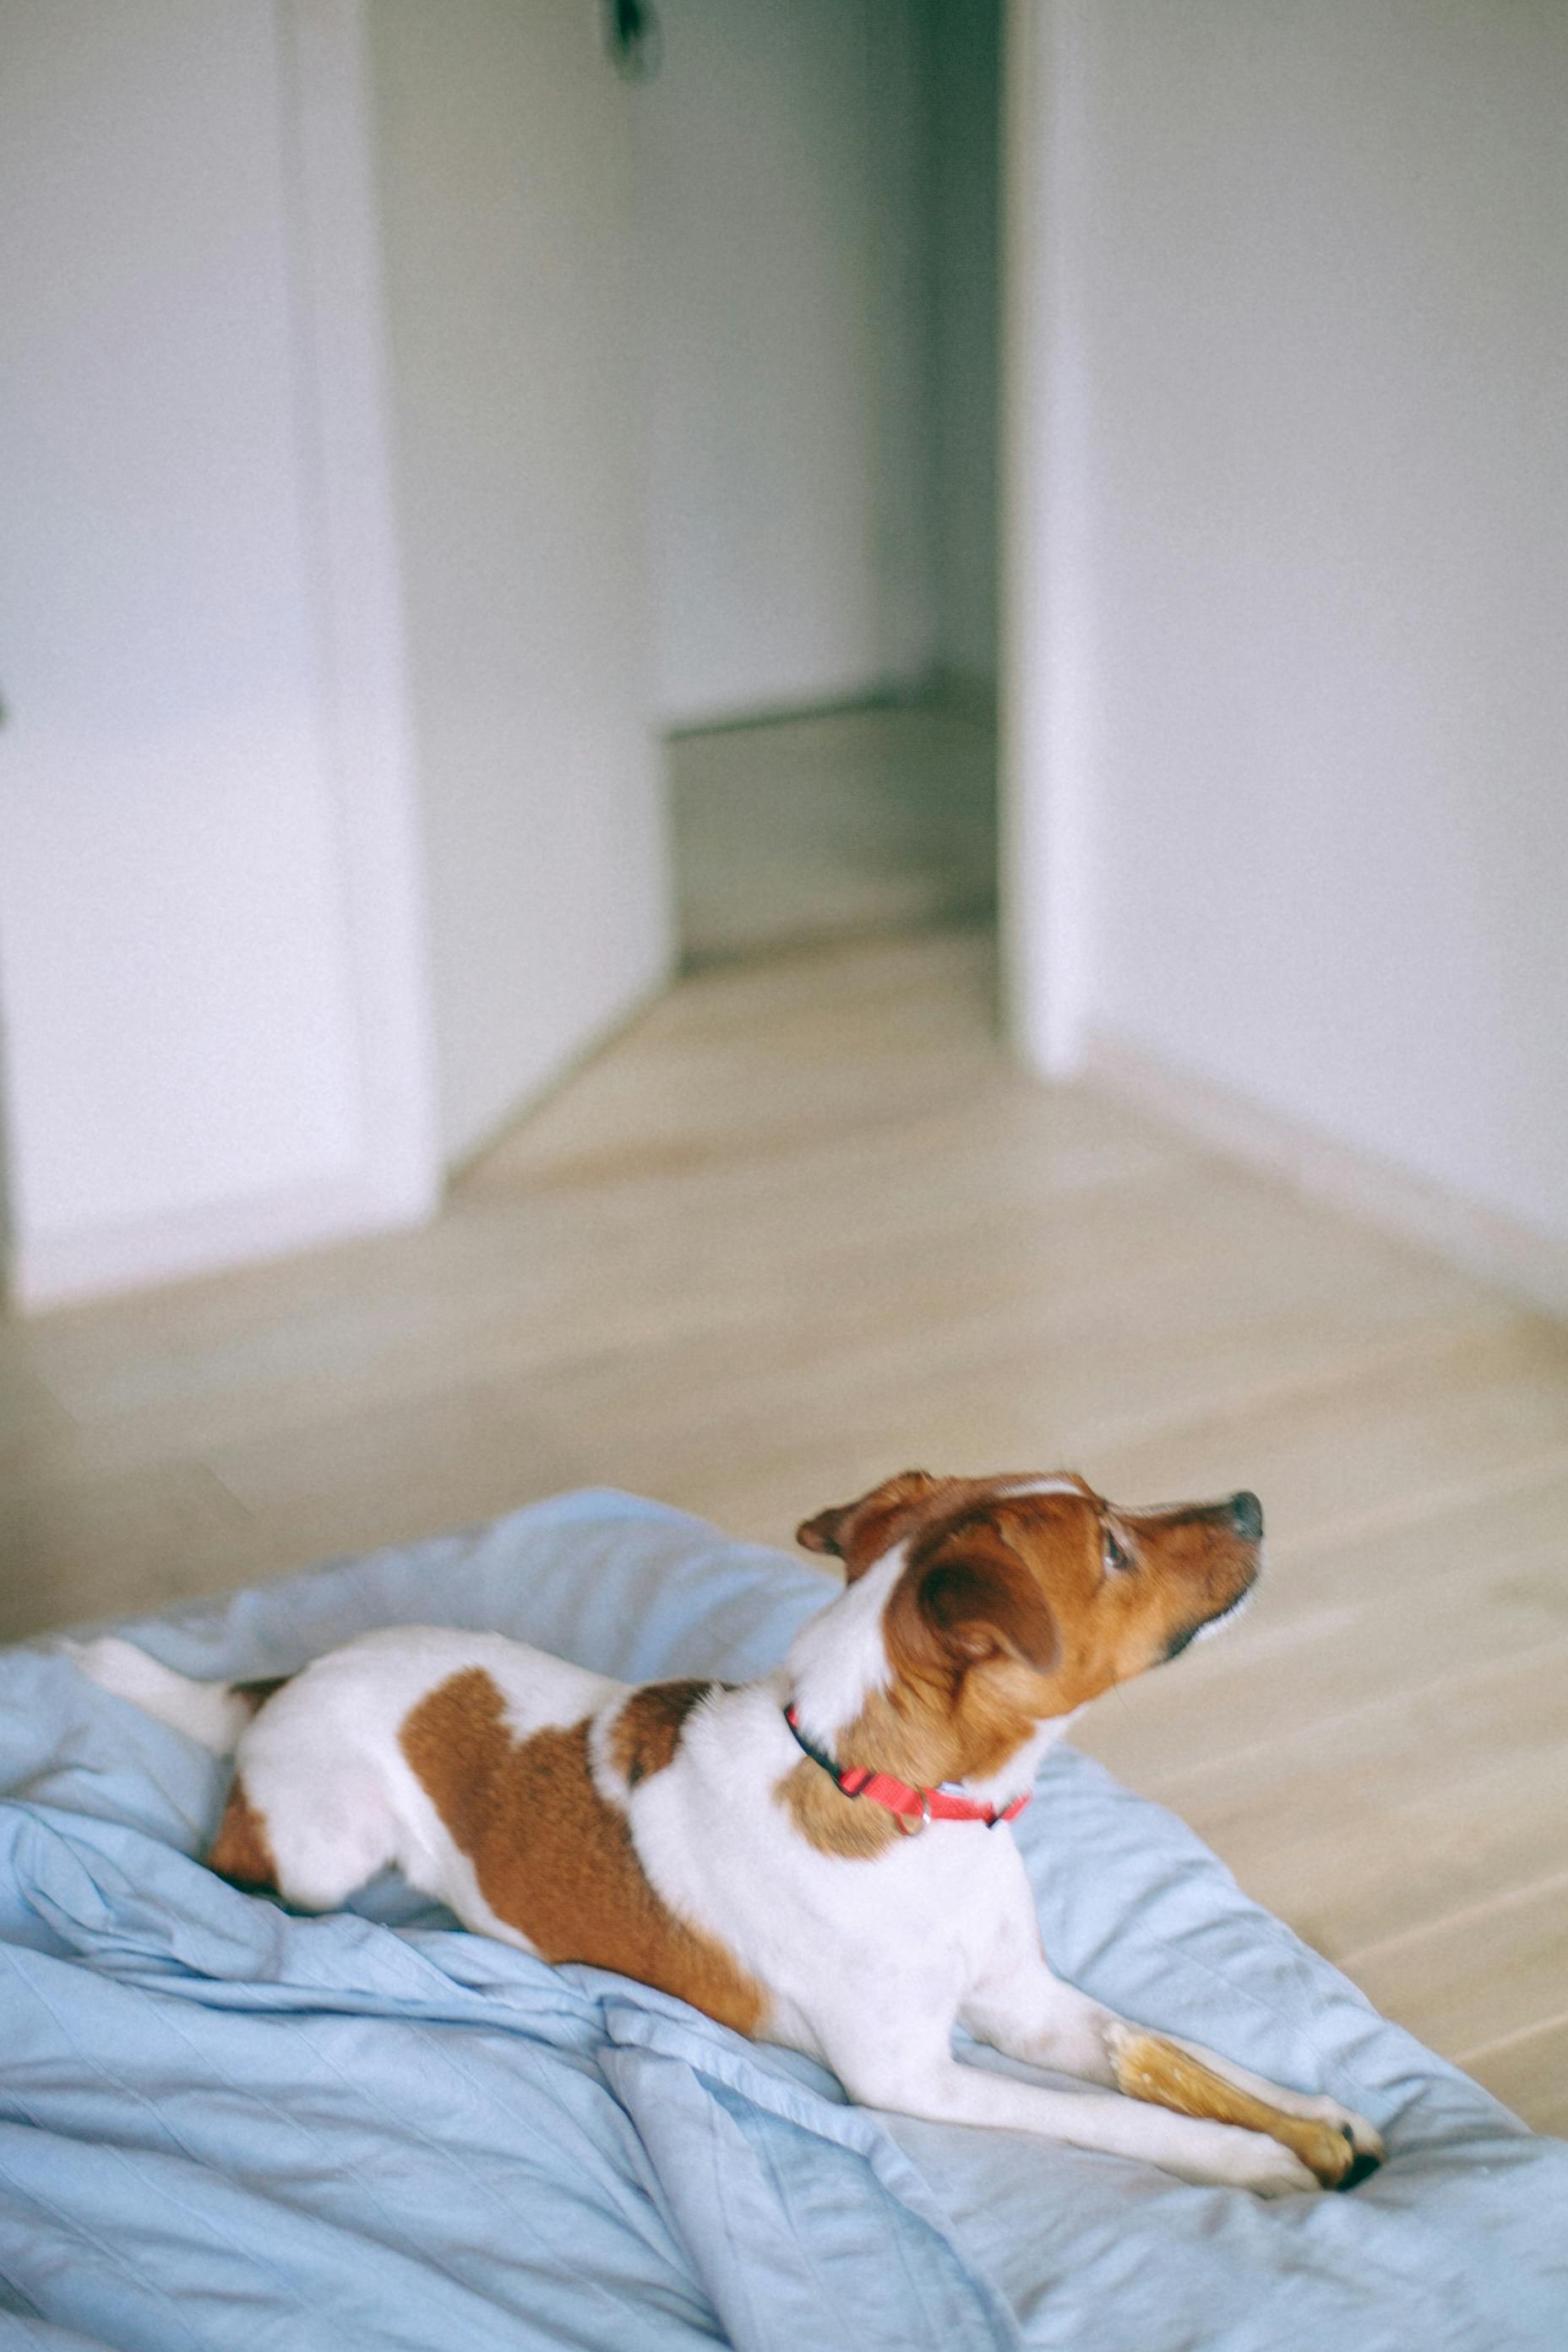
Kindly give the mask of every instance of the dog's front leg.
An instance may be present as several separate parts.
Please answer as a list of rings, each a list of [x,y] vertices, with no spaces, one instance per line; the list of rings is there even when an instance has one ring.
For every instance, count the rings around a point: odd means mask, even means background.
[[[1037,1949],[1034,1954],[1019,1948],[972,1987],[960,2007],[960,2023],[977,2040],[1026,2063],[1109,2088],[1116,2087],[1116,2078],[1108,2033],[1122,2021],[1116,2013],[1056,1977]]]
[[[824,2054],[856,2103],[923,2119],[1024,2131],[1084,2149],[1149,2162],[1192,2184],[1237,2187],[1268,2198],[1315,2189],[1319,2184],[1306,2165],[1271,2137],[1116,2095],[1058,2091],[1021,2082],[960,2063],[927,2019],[900,2019],[883,2011],[838,2017],[819,2037]]]
[[[1197,2043],[1134,2025],[1052,1975],[1034,1937],[1004,1936],[993,1966],[971,1989],[960,2010],[961,2021],[976,2038],[1024,2062],[1123,2091],[1131,2097],[1268,2132],[1305,2158],[1325,2185],[1342,2185],[1372,2170],[1384,2158],[1382,2140],[1371,2122],[1326,2096],[1300,2093],[1277,2085]]]
[[[1377,2168],[1385,2158],[1382,2137],[1368,2119],[1326,2095],[1305,2094],[1276,2084],[1200,2044],[1116,2020],[1106,2028],[1105,2041],[1117,2086],[1131,2096],[1152,2099],[1193,2112],[1214,2114],[1258,2124],[1293,2146],[1317,2171],[1326,2186],[1350,2187]],[[1272,2110],[1280,2121],[1265,2120],[1266,2110]]]

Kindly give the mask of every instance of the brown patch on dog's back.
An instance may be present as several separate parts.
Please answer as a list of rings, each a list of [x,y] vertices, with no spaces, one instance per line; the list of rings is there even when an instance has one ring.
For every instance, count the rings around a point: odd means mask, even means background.
[[[506,1727],[502,1693],[484,1668],[473,1667],[451,1676],[409,1712],[399,1745],[455,1842],[473,1864],[480,1893],[492,1911],[552,1963],[577,1961],[612,1969],[673,1994],[742,2033],[755,2033],[766,2010],[763,1991],[721,1944],[683,1922],[663,1903],[641,1869],[625,1813],[605,1801],[593,1780],[587,1723],[545,1729],[520,1741]],[[662,1769],[672,1759],[685,1717],[710,1685],[665,1685],[633,1694],[611,1736],[628,1780]],[[625,1717],[644,1700],[629,1727]]]
[[[620,1709],[606,1743],[605,1756],[634,1790],[644,1779],[667,1768],[674,1759],[687,1717],[713,1687],[726,1687],[691,1679],[644,1685],[634,1690]]]
[[[241,1780],[237,1777],[232,1786],[225,1812],[205,1861],[209,1869],[243,1889],[262,1888],[277,1890],[277,1870],[264,1818],[251,1805]]]

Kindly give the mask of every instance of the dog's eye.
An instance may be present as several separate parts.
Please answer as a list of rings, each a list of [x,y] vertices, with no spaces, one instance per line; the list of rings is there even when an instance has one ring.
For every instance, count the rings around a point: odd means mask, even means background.
[[[1128,1570],[1131,1564],[1130,1556],[1112,1530],[1107,1526],[1103,1538],[1103,1560],[1106,1572]]]

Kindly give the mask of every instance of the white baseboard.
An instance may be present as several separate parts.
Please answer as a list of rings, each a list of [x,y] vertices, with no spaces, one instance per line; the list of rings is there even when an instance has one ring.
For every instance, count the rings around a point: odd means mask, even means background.
[[[1549,1315],[1568,1318],[1568,1245],[1354,1148],[1342,1145],[1301,1124],[1104,1032],[1092,1032],[1086,1044],[1083,1077],[1223,1151],[1275,1173],[1306,1194],[1337,1206],[1400,1238],[1422,1245]]]
[[[439,1199],[420,1181],[399,1190],[363,1178],[344,1177],[236,1201],[109,1225],[15,1239],[10,1273],[10,1304],[31,1314],[66,1304],[272,1260],[339,1242],[417,1225],[433,1213]]]

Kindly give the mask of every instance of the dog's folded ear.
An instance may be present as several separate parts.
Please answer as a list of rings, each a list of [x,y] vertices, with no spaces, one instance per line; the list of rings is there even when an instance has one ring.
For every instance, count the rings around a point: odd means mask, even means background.
[[[844,1524],[853,1511],[853,1505],[830,1507],[802,1522],[796,1531],[795,1540],[800,1546],[813,1552],[840,1554],[839,1536]]]
[[[946,1535],[931,1558],[915,1562],[911,1571],[912,1598],[925,1635],[962,1671],[992,1664],[1018,1664],[1041,1676],[1052,1672],[1058,1654],[1055,1619],[1041,1587],[1021,1557],[998,1534],[973,1525]]]
[[[803,1522],[796,1531],[796,1541],[809,1551],[836,1554],[845,1560],[849,1581],[854,1580],[897,1539],[900,1521],[942,1483],[924,1471],[912,1470],[890,1478],[853,1502],[826,1509]]]

